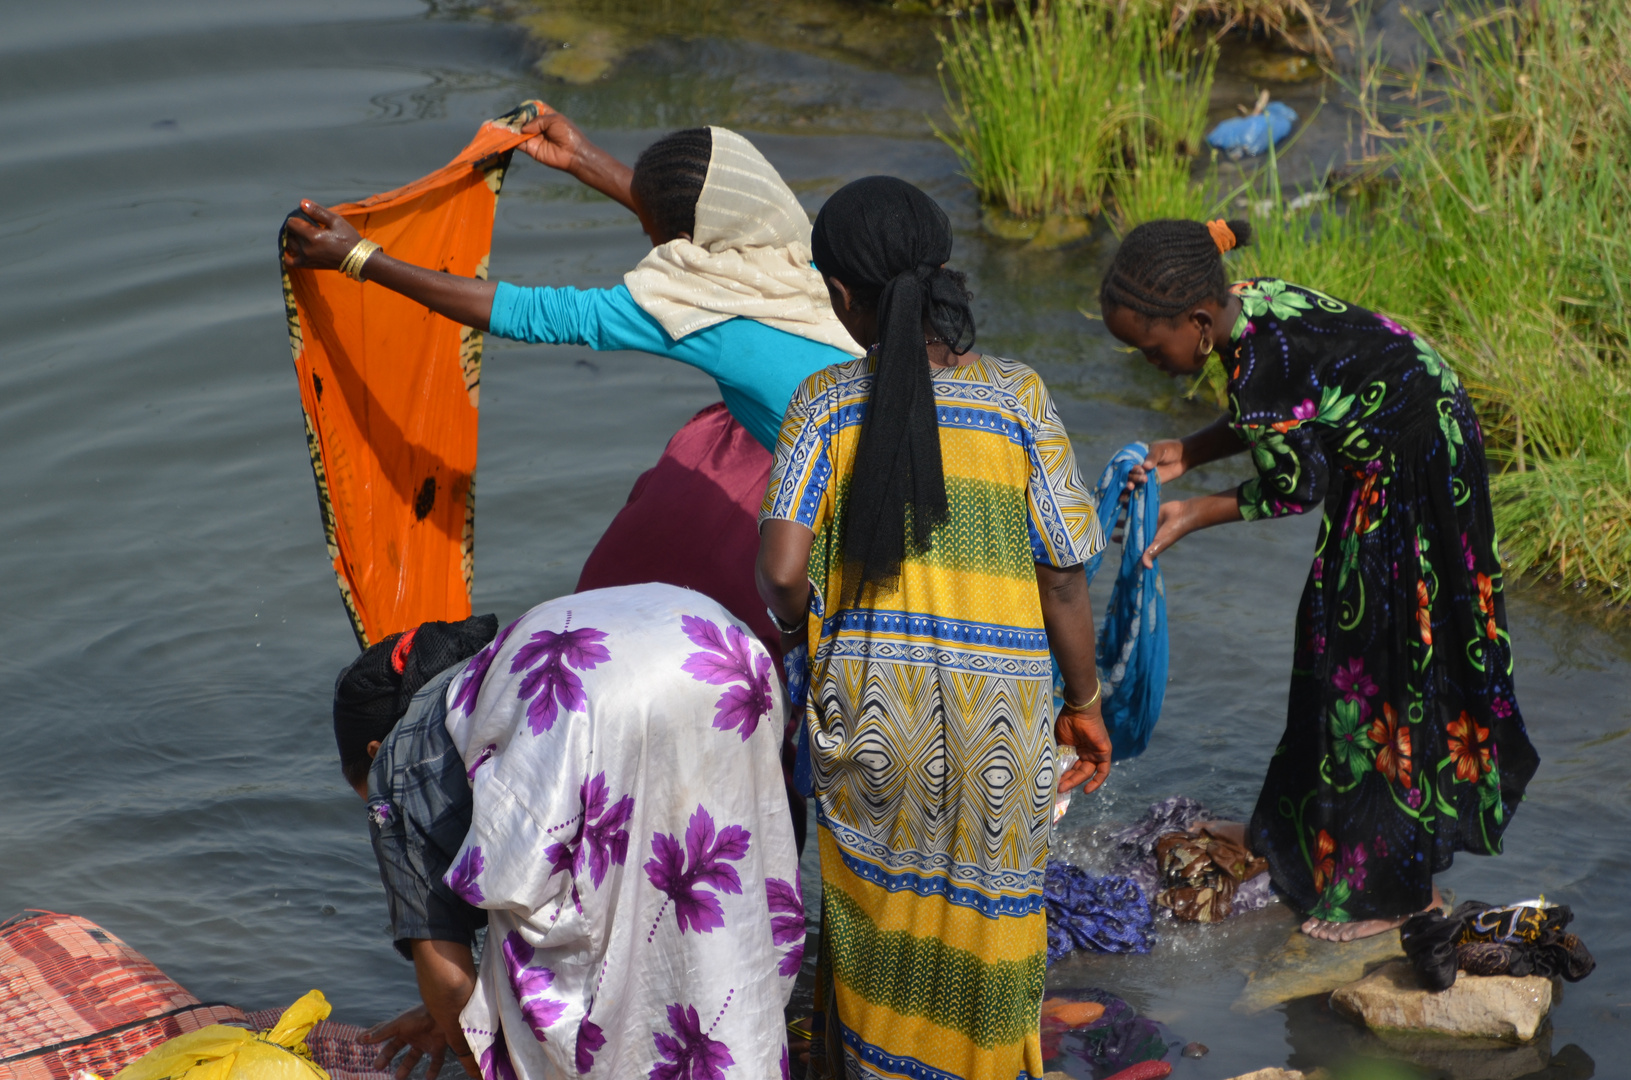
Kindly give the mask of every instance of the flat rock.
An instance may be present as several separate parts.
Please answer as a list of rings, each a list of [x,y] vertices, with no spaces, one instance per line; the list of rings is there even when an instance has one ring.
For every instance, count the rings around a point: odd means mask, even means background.
[[[1248,1014],[1260,1012],[1297,998],[1326,993],[1359,979],[1376,964],[1403,955],[1396,930],[1347,943],[1322,941],[1308,936],[1293,928],[1287,941],[1249,973],[1247,983],[1232,1007],[1234,1011]]]
[[[1539,976],[1522,977],[1500,976],[1483,977],[1460,974],[1452,988],[1435,994],[1421,988],[1408,961],[1391,961],[1361,979],[1336,989],[1331,996],[1332,1007],[1359,1019],[1372,1030],[1423,1032],[1522,1043],[1535,1039],[1553,1004],[1553,981]]]
[[[1229,1080],[1304,1080],[1304,1073],[1300,1071],[1281,1068],[1269,1067],[1231,1078]]]

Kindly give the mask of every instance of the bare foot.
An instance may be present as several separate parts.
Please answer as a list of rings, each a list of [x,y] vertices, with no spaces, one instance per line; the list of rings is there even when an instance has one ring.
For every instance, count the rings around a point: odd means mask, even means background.
[[[1303,933],[1318,940],[1338,942],[1348,942],[1381,934],[1398,928],[1412,916],[1405,916],[1394,919],[1378,919],[1347,922],[1332,922],[1311,918],[1305,921],[1300,928]],[[1441,895],[1435,883],[1432,895],[1432,901],[1424,911],[1440,910],[1444,906]]]

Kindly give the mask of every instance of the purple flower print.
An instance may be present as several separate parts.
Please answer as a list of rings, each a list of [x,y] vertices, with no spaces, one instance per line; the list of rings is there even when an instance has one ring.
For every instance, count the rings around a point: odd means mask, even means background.
[[[561,710],[572,711],[583,708],[586,702],[581,679],[570,669],[589,670],[610,659],[609,651],[599,643],[607,637],[605,632],[589,628],[540,631],[516,652],[511,664],[511,673],[531,669],[519,685],[518,698],[522,700],[532,699],[527,708],[528,726],[536,736],[552,728]]]
[[[593,1055],[605,1046],[607,1040],[601,1028],[586,1017],[580,1023],[575,1053],[575,1063],[579,1075],[588,1073],[593,1066]]]
[[[1318,412],[1317,404],[1310,399],[1306,399],[1292,408],[1292,415],[1296,420],[1304,421],[1314,418]]]
[[[502,952],[511,985],[523,1014],[537,1041],[546,1042],[545,1030],[559,1019],[566,1009],[564,1002],[541,996],[553,985],[554,973],[546,967],[531,967],[536,952],[517,930],[511,930],[502,944]]]
[[[489,743],[481,750],[474,761],[467,769],[467,779],[473,784],[474,777],[479,768],[483,765],[493,756],[497,749],[497,744]]]
[[[484,859],[480,846],[474,845],[465,849],[464,853],[443,880],[454,893],[472,905],[479,905],[485,898],[477,882],[478,877],[484,869]]]
[[[1406,337],[1414,337],[1412,333],[1393,320],[1383,315],[1376,315],[1376,319],[1395,335]]]
[[[1375,683],[1365,671],[1363,658],[1355,657],[1350,660],[1346,666],[1339,663],[1332,677],[1333,683],[1338,690],[1344,694],[1347,700],[1359,703],[1361,716],[1368,715],[1369,709],[1367,698],[1374,696],[1379,692]]]
[[[1364,844],[1360,843],[1348,848],[1344,848],[1339,862],[1335,870],[1334,880],[1347,882],[1355,892],[1363,889],[1367,874],[1366,865],[1367,855]]]
[[[682,1006],[677,1003],[666,1008],[673,1036],[657,1031],[653,1035],[656,1048],[662,1059],[655,1064],[649,1074],[649,1080],[722,1080],[724,1069],[735,1062],[724,1043],[714,1040],[701,1029],[700,1020],[694,1006]]]
[[[1506,698],[1497,697],[1492,699],[1490,708],[1491,712],[1496,718],[1503,719],[1510,718],[1513,714],[1513,706]]]
[[[592,884],[599,889],[611,865],[623,865],[626,861],[629,838],[626,826],[632,817],[634,802],[632,796],[626,795],[608,809],[608,791],[604,771],[580,785],[580,800],[584,808],[577,832],[569,842],[552,844],[544,853],[551,863],[551,875],[569,867],[575,872],[581,870],[587,857]]]
[[[518,619],[501,630],[493,641],[468,662],[464,676],[450,708],[454,711],[468,712],[474,705],[489,668],[503,645],[519,623]]]
[[[713,726],[722,730],[739,729],[743,742],[751,737],[763,717],[771,711],[771,660],[762,653],[755,656],[746,635],[734,625],[721,629],[718,625],[694,616],[683,616],[682,630],[690,640],[708,651],[692,653],[682,665],[682,669],[699,681],[719,685],[733,685],[719,698]]]
[[[1460,538],[1463,549],[1464,559],[1465,565],[1468,571],[1474,571],[1476,564],[1476,557],[1470,545],[1467,533],[1462,533]]]
[[[1417,788],[1412,788],[1407,790],[1405,800],[1408,806],[1412,809],[1419,809],[1423,801],[1423,793],[1421,789]]]
[[[779,946],[797,942],[796,947],[785,953],[778,967],[778,973],[784,977],[796,976],[803,962],[805,932],[804,928],[802,899],[796,886],[781,879],[768,878],[766,882],[768,905],[772,915],[771,926],[773,943]]]
[[[733,894],[741,894],[741,882],[736,870],[724,862],[741,860],[749,851],[750,832],[739,825],[727,826],[716,834],[714,820],[700,804],[691,817],[686,832],[684,853],[675,837],[661,833],[654,834],[652,842],[653,857],[643,866],[653,886],[666,894],[675,906],[678,925],[682,934],[689,928],[701,934],[725,925],[721,905],[710,888]]]
[[[1389,847],[1382,836],[1379,833],[1374,839],[1372,843],[1372,850],[1376,857],[1382,859],[1387,859],[1389,855]]]
[[[483,1080],[517,1080],[517,1075],[514,1069],[503,1034],[499,1033],[494,1036],[494,1041],[480,1056],[478,1064]]]

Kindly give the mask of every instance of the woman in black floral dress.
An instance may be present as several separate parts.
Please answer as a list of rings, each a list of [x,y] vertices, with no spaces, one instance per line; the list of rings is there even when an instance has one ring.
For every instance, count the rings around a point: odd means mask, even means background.
[[[1317,937],[1343,941],[1384,931],[1439,901],[1431,877],[1449,866],[1456,850],[1492,855],[1538,763],[1517,707],[1481,429],[1459,380],[1429,343],[1389,319],[1311,289],[1268,278],[1227,285],[1221,254],[1250,236],[1245,222],[1162,221],[1143,224],[1128,234],[1100,290],[1106,326],[1169,374],[1195,374],[1215,350],[1228,374],[1229,415],[1188,438],[1155,443],[1145,464],[1165,481],[1206,462],[1249,450],[1258,474],[1230,492],[1164,504],[1146,562],[1193,529],[1324,509],[1315,557],[1299,606],[1286,730],[1273,757],[1248,832],[1282,893],[1310,916],[1302,929]]]

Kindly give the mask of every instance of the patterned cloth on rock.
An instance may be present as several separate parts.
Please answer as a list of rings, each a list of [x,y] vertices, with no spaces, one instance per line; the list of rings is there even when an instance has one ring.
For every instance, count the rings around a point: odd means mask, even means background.
[[[1157,841],[1155,855],[1164,888],[1154,898],[1154,904],[1168,909],[1181,921],[1218,922],[1233,914],[1233,901],[1241,883],[1267,872],[1267,860],[1254,856],[1238,843],[1205,823],[1192,830],[1164,835]]]
[[[1220,354],[1229,377],[1230,424],[1251,454],[1258,475],[1238,488],[1239,510],[1247,520],[1324,510],[1315,555],[1299,607],[1285,732],[1272,756],[1251,823],[1250,846],[1268,859],[1274,882],[1294,904],[1319,919],[1337,922],[1401,916],[1430,903],[1433,875],[1450,867],[1455,851],[1492,855],[1539,762],[1518,711],[1481,431],[1470,401],[1451,369],[1428,342],[1387,318],[1301,286],[1260,278],[1232,286],[1243,312]]]
[[[931,370],[949,513],[926,552],[910,544],[897,579],[890,587],[868,587],[847,607],[842,532],[849,481],[870,397],[875,361],[870,357],[828,368],[806,380],[788,408],[762,517],[796,521],[813,529],[810,681],[805,716],[818,815],[824,903],[817,1004],[825,1038],[817,1037],[813,1065],[847,1077],[1016,1077],[1042,1074],[1038,1022],[1047,951],[1043,883],[1054,779],[1049,648],[1041,617],[1035,563],[1079,567],[1105,543],[1064,429],[1042,381],[1023,364],[987,356],[962,367]]]
[[[1132,824],[1110,834],[1107,839],[1114,853],[1114,861],[1110,873],[1127,877],[1137,883],[1146,896],[1156,896],[1166,886],[1155,855],[1159,841],[1169,834],[1190,832],[1207,822],[1215,820],[1201,803],[1185,796],[1173,796],[1151,805],[1142,818]],[[1260,872],[1237,883],[1228,913],[1235,915],[1265,907],[1276,901],[1270,879]]]
[[[784,701],[768,655],[753,635],[715,602],[688,590],[656,584],[593,591],[546,602],[503,630],[449,687],[447,730],[466,762],[473,788],[472,827],[446,881],[458,894],[490,913],[477,989],[460,1018],[485,1080],[535,1080],[566,1076],[661,1080],[788,1076],[783,1010],[802,959],[804,931],[795,853],[779,761]]]
[[[1561,977],[1571,982],[1582,980],[1595,969],[1595,960],[1577,936],[1565,931],[1573,916],[1570,906],[1533,903],[1494,907],[1478,901],[1466,901],[1447,916],[1436,910],[1411,917],[1401,928],[1401,943],[1424,987],[1437,992],[1453,986],[1458,970],[1474,975],[1496,975]]]

